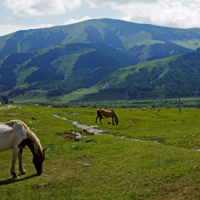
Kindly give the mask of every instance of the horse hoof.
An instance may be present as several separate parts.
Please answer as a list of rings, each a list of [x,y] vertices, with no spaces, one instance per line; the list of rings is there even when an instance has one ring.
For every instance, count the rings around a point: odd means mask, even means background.
[[[16,179],[20,178],[18,175],[13,175],[13,179]]]
[[[14,172],[13,172],[10,174],[14,176],[11,178],[15,179],[20,177]]]
[[[22,175],[26,174],[26,171],[24,171],[19,174]]]

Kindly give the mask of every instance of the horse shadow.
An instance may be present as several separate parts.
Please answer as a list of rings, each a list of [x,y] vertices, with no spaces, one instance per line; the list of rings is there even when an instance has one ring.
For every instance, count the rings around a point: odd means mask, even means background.
[[[14,179],[11,178],[6,180],[0,180],[0,185],[7,185],[15,183],[26,180],[31,179],[29,178],[33,178],[39,175],[35,174],[34,174],[29,176],[28,176],[24,178]]]

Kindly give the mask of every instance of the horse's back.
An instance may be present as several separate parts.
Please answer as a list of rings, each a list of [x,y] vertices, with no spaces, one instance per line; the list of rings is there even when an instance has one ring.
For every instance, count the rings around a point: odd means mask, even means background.
[[[107,117],[112,117],[113,115],[113,111],[115,110],[110,110],[103,109],[99,110],[99,113],[104,116]]]
[[[12,131],[13,129],[13,127],[9,126],[5,123],[0,123],[0,135],[2,135]]]
[[[22,127],[20,130],[20,124],[19,124],[15,127],[13,127],[9,122],[9,125],[6,121],[6,123],[0,123],[0,151],[5,151],[13,148],[14,145],[18,145],[22,140],[22,139],[26,138],[26,135],[24,131],[22,131]]]

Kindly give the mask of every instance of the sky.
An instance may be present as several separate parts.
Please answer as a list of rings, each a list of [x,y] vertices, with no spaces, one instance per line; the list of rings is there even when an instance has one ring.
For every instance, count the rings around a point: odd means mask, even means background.
[[[138,23],[142,23],[177,28],[200,28],[200,0],[0,0],[0,36],[6,35],[15,31],[49,27],[61,25],[66,25],[86,20],[106,18],[117,19]]]

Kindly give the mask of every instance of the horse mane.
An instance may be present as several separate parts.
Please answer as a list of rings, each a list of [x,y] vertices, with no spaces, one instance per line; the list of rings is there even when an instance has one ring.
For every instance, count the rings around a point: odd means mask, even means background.
[[[30,140],[33,145],[34,151],[36,155],[38,152],[38,150],[40,154],[43,155],[43,153],[41,145],[39,139],[37,137],[29,128],[25,123],[19,120],[12,120],[8,122],[5,123],[9,126],[14,127],[15,127],[15,125],[19,122],[21,125],[22,129],[24,129],[27,135],[27,136]]]

